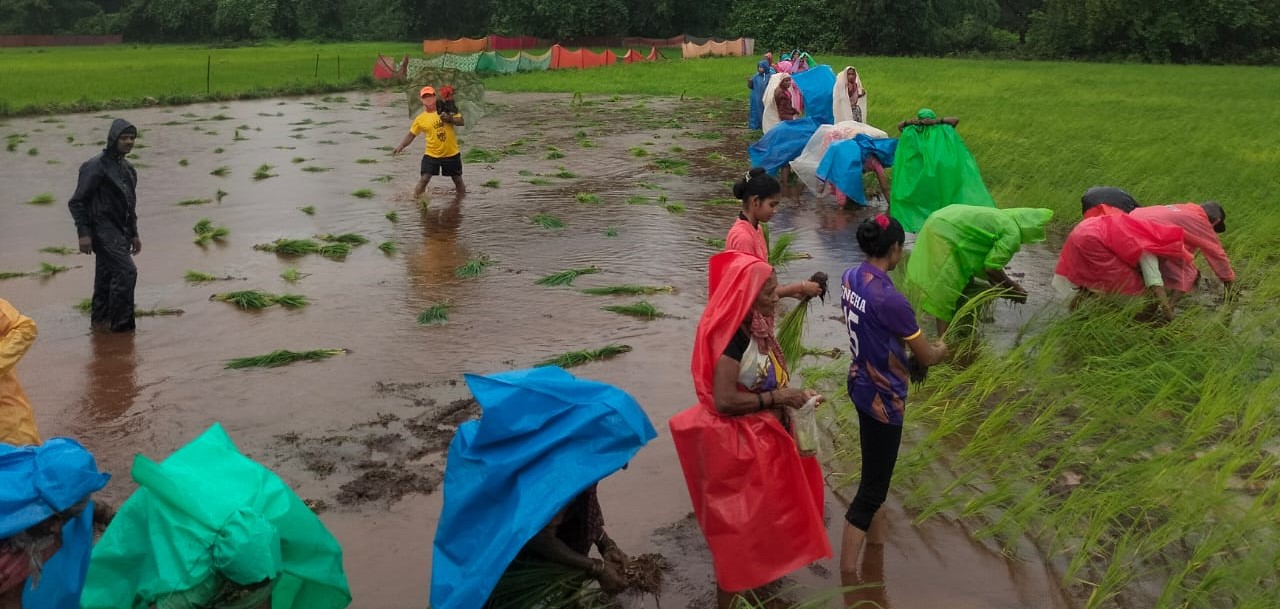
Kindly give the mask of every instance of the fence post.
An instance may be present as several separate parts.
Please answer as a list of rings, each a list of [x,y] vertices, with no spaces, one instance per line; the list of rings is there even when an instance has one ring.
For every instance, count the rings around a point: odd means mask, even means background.
[[[341,54],[337,55],[337,76],[339,81],[341,81],[341,59],[340,55]]]
[[[320,54],[318,52],[316,55],[315,65],[315,69],[314,78],[318,79],[318,74],[320,58]]]
[[[206,81],[206,94],[207,96],[211,94],[211,54],[209,54],[207,58]]]

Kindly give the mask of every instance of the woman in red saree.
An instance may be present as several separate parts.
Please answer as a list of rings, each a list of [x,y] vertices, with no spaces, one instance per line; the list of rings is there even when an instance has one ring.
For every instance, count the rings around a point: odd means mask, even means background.
[[[699,524],[711,550],[718,587],[718,605],[727,609],[737,593],[763,586],[798,568],[832,555],[823,520],[823,477],[817,459],[801,457],[785,424],[788,408],[798,408],[815,393],[787,387],[787,366],[774,335],[757,320],[772,316],[777,303],[776,278],[771,265],[754,255],[729,250],[711,258],[709,266],[710,297],[696,334],[692,360],[692,372],[699,403],[673,417],[669,424]]]

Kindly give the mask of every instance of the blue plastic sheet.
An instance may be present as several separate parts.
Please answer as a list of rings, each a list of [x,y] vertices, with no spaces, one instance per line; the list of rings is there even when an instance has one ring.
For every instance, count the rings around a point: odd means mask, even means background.
[[[111,476],[99,472],[93,455],[75,440],[54,437],[43,445],[20,447],[0,443],[0,539],[8,538],[70,508],[105,486]],[[92,545],[92,519],[93,507],[91,503],[78,516],[63,525],[61,547],[43,567],[38,587],[33,589],[31,579],[24,585],[22,606],[46,609],[74,609],[78,607]]]
[[[807,117],[793,120],[781,122],[748,148],[748,152],[752,167],[761,167],[772,174],[798,157],[809,140],[821,125],[817,120]]]
[[[815,119],[821,124],[830,124],[834,123],[833,104],[833,91],[837,77],[829,65],[820,65],[792,75],[793,82],[800,90],[804,100],[804,112],[806,117]]]
[[[656,433],[643,410],[631,396],[610,384],[578,379],[559,367],[544,367],[482,376],[466,375],[466,383],[483,409],[482,419],[462,424],[449,447],[444,484],[444,505],[435,536],[430,600],[432,609],[478,609],[484,605],[501,576],[523,546],[578,494],[624,466]]]
[[[847,196],[860,205],[866,206],[865,195],[862,178],[864,162],[868,156],[873,156],[886,168],[892,166],[898,140],[893,138],[873,138],[864,134],[859,134],[851,139],[832,142],[816,170],[816,175],[819,179],[833,184]]]

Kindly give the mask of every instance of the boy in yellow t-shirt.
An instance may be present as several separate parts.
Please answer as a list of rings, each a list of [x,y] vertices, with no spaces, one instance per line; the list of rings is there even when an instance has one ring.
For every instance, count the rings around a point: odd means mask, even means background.
[[[426,148],[421,162],[420,177],[412,194],[416,199],[423,194],[432,177],[436,175],[448,176],[453,180],[457,194],[465,194],[465,185],[462,179],[462,165],[455,127],[464,125],[464,119],[461,113],[453,113],[438,110],[436,92],[432,86],[424,86],[420,92],[420,97],[425,110],[414,119],[409,131],[399,145],[394,149],[393,154],[400,154],[413,140],[419,134],[425,134]]]

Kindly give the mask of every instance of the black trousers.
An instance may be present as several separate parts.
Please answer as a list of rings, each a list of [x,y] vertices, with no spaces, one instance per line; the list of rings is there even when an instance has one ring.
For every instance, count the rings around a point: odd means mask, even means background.
[[[125,332],[135,330],[134,314],[135,308],[134,294],[137,278],[137,268],[132,258],[130,240],[117,230],[105,228],[95,228],[92,234],[93,249],[95,256],[95,277],[92,301],[92,323],[94,328],[104,328],[114,332]]]
[[[846,520],[855,527],[865,532],[870,528],[873,517],[886,500],[902,437],[902,426],[882,423],[858,409],[862,467],[858,490],[845,516]]]

